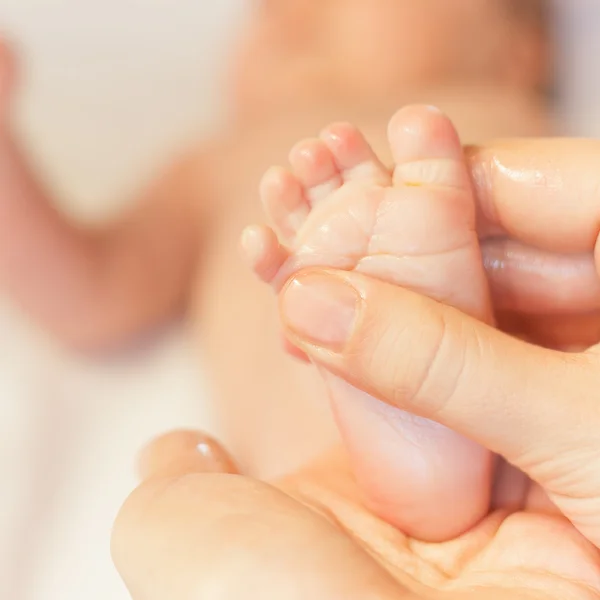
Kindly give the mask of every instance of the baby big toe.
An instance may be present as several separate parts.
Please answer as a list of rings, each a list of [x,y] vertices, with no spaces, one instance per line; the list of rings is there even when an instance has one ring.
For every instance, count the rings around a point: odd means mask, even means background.
[[[449,118],[436,108],[425,106],[410,106],[400,110],[392,119],[388,129],[388,136],[395,164],[394,175],[394,184],[398,186],[417,186],[428,185],[450,187],[465,189],[470,186],[470,181],[464,160],[462,146],[457,132]]]

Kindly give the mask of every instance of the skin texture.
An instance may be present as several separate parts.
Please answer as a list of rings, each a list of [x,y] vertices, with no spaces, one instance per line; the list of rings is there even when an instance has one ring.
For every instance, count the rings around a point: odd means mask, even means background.
[[[449,308],[389,285],[355,274],[321,271],[319,276],[348,282],[361,292],[364,315],[344,352],[331,353],[287,325],[290,336],[311,358],[394,406],[400,381],[404,408],[441,420],[512,461],[538,483],[519,499],[510,514],[493,513],[465,536],[445,544],[425,544],[412,541],[377,518],[362,504],[345,459],[336,451],[288,478],[269,484],[214,472],[234,470],[219,449],[216,460],[195,450],[199,439],[187,432],[183,443],[179,434],[157,452],[146,453],[146,482],[130,497],[115,525],[113,555],[135,600],[178,598],[280,597],[471,598],[597,598],[599,594],[600,497],[598,416],[595,404],[600,358],[596,349],[568,354],[521,342]],[[572,265],[595,260],[600,210],[597,167],[600,144],[586,141],[506,141],[470,150],[469,155],[485,226],[528,251],[520,256],[548,256]],[[599,317],[590,313],[590,301],[600,303],[600,295],[553,295],[551,287],[539,287],[535,302],[526,303],[532,283],[519,275],[536,271],[539,261],[515,261],[512,252],[498,262],[505,265],[497,299],[527,326],[527,335],[536,339],[531,323],[555,322],[552,346],[588,345]],[[550,268],[550,282],[563,288],[593,279],[588,271]],[[586,324],[579,334],[559,328],[575,319]],[[539,179],[559,182],[544,193]],[[556,506],[545,503],[543,491],[552,498]],[[272,577],[276,560],[278,577]]]

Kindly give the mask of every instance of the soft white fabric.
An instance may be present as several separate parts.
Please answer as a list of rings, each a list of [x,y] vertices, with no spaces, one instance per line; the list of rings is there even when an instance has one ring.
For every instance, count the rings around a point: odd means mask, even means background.
[[[0,598],[15,600],[123,600],[128,597],[110,563],[108,549],[110,524],[123,498],[134,485],[133,459],[139,446],[154,434],[178,426],[212,427],[203,392],[185,335],[175,331],[157,346],[140,353],[98,364],[64,355],[7,306],[0,308],[0,476],[4,486],[0,495]],[[23,134],[66,207],[88,217],[110,213],[183,141],[213,126],[218,119],[218,81],[229,42],[244,0],[51,0],[1,0],[0,28],[20,43],[25,59],[26,76],[19,104]],[[572,132],[600,134],[598,74],[600,7],[598,0],[557,0],[563,13],[560,37],[564,44],[564,106]]]
[[[8,600],[123,600],[129,597],[112,566],[109,553],[110,526],[120,505],[135,484],[134,459],[139,447],[154,435],[178,426],[212,428],[200,376],[184,333],[173,330],[159,344],[144,351],[98,363],[68,356],[42,337],[18,312],[0,302],[0,598]],[[15,41],[23,58],[24,77],[17,110],[22,134],[65,207],[87,218],[101,217],[113,212],[181,143],[198,136],[218,123],[220,71],[244,0],[200,1],[188,0],[0,0],[0,30]]]

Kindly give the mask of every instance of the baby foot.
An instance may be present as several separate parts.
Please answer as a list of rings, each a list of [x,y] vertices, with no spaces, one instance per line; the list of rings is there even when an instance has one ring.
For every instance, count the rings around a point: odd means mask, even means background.
[[[454,306],[480,319],[490,320],[487,286],[475,229],[475,212],[469,176],[463,161],[462,149],[452,125],[444,116],[430,108],[409,108],[398,114],[389,128],[396,167],[392,173],[380,162],[359,132],[350,124],[335,124],[326,129],[319,139],[301,141],[289,154],[293,173],[279,168],[269,170],[261,183],[261,195],[265,210],[279,234],[265,228],[249,228],[244,235],[244,247],[262,279],[278,286],[299,269],[312,266],[324,266],[359,271],[414,290]],[[289,243],[289,251],[278,242]]]
[[[264,207],[278,234],[270,228],[249,228],[243,236],[243,247],[257,274],[278,289],[299,269],[317,265],[357,271],[413,290],[453,306],[483,321],[492,321],[492,311],[475,226],[475,208],[470,179],[458,136],[450,121],[435,108],[411,106],[399,112],[390,123],[389,139],[395,166],[391,172],[379,160],[358,130],[347,124],[335,124],[323,131],[319,138],[301,142],[290,153],[291,172],[277,168],[269,170],[260,185]],[[358,477],[375,511],[406,531],[424,539],[441,539],[458,535],[478,521],[488,511],[491,457],[485,450],[436,424],[381,407],[374,421],[370,404],[377,401],[325,374],[339,425],[354,462]]]

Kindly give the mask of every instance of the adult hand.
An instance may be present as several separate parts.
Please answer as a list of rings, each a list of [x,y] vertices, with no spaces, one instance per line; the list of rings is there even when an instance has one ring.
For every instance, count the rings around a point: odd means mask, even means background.
[[[334,598],[394,600],[413,598],[436,600],[525,600],[533,598],[541,600],[588,600],[600,592],[596,551],[571,526],[555,518],[525,513],[492,515],[467,535],[446,544],[425,544],[411,540],[373,515],[364,507],[343,453],[333,453],[308,468],[271,485],[228,474],[234,471],[232,463],[212,441],[192,432],[179,432],[157,440],[143,456],[145,483],[128,499],[115,525],[112,554],[134,600],[250,599],[329,600]]]
[[[282,292],[282,316],[289,338],[317,364],[387,404],[439,422],[489,448],[531,477],[585,536],[600,548],[600,348],[595,346],[576,355],[533,346],[480,323],[455,310],[402,289],[352,273],[312,269],[297,275]],[[600,221],[600,142],[582,141],[542,141],[510,142],[472,150],[470,154],[481,210],[481,233],[498,308],[518,316],[516,329],[530,337],[552,347],[574,345],[586,347],[598,341],[600,299],[597,262]],[[369,440],[389,439],[396,413],[346,391],[338,396],[353,399],[337,412],[354,412],[350,435],[346,435],[360,477],[361,464],[368,466],[371,490],[378,485],[384,497],[391,478],[373,483],[373,472],[384,453]],[[324,324],[350,312],[337,307],[334,299],[347,296],[354,289],[357,301],[343,347],[329,348],[318,340]],[[299,302],[314,309],[312,318],[296,324],[286,308]],[[310,303],[328,293],[328,302]],[[365,432],[356,437],[357,421]],[[318,284],[319,294],[305,291]]]
[[[600,338],[600,283],[596,263],[600,225],[600,142],[589,140],[557,140],[522,140],[508,141],[467,149],[467,156],[471,164],[480,213],[479,226],[483,253],[501,328],[551,347],[577,346],[581,348],[595,344]]]

